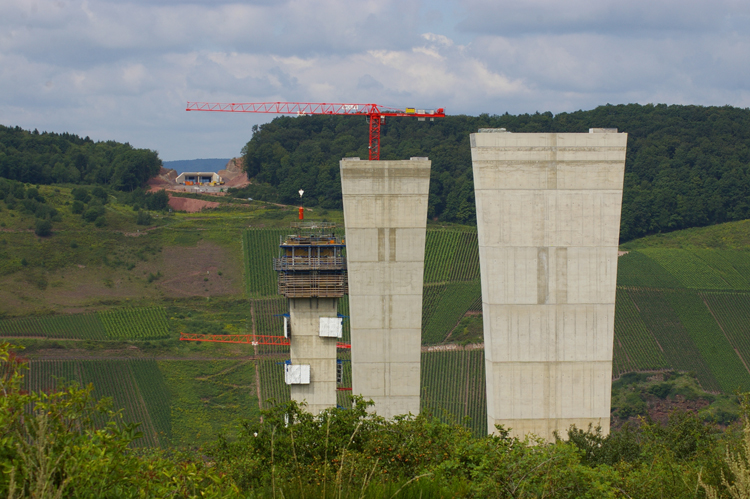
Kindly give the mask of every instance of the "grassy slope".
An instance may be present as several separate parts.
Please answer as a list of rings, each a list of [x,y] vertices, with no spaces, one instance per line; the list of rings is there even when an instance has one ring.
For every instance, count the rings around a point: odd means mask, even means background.
[[[97,229],[69,212],[70,194],[66,188],[41,187],[44,195],[63,215],[50,238],[37,238],[30,230],[35,218],[6,210],[0,211],[0,254],[0,315],[85,313],[135,307],[158,307],[166,312],[170,340],[108,341],[16,340],[26,344],[31,357],[46,358],[127,356],[160,358],[157,369],[169,390],[167,420],[154,398],[143,397],[148,410],[162,415],[152,417],[148,427],[165,434],[173,429],[180,438],[169,438],[172,443],[194,443],[214,438],[227,419],[252,416],[265,399],[288,399],[279,364],[287,349],[260,347],[256,353],[272,355],[264,361],[241,360],[255,353],[245,346],[176,342],[178,331],[214,333],[280,333],[278,314],[285,311],[285,303],[276,296],[269,260],[277,251],[278,238],[296,217],[296,211],[257,203],[236,203],[211,212],[157,216],[152,227],[138,227],[130,207],[107,204],[108,226]],[[750,315],[750,254],[743,251],[750,238],[746,221],[634,240],[622,246],[630,253],[620,258],[618,299],[615,326],[615,376],[637,370],[684,369],[694,372],[703,387],[728,392],[735,388],[749,389],[750,329],[743,318]],[[482,332],[476,232],[469,227],[429,227],[426,252],[423,342],[428,343],[481,341]],[[424,407],[449,419],[472,417],[474,431],[483,433],[486,410],[481,386],[482,350],[423,354]],[[214,383],[223,368],[243,374],[239,379]],[[341,212],[327,212],[322,217],[341,223]],[[471,382],[455,384],[439,382],[439,376]],[[340,313],[348,315],[347,301],[342,300]],[[666,325],[657,319],[666,315],[672,318]]]

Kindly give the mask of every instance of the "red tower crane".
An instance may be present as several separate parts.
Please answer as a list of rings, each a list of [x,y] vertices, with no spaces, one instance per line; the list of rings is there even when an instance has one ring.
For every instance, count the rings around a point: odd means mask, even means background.
[[[236,112],[303,115],[348,115],[365,116],[369,118],[369,160],[380,160],[380,145],[381,125],[387,117],[416,117],[422,120],[428,118],[445,117],[444,109],[426,110],[411,108],[399,109],[373,104],[314,103],[275,102],[267,103],[224,103],[188,102],[186,111]]]

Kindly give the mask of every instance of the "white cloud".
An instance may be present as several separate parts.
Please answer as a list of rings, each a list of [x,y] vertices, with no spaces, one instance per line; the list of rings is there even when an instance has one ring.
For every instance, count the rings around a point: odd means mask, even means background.
[[[548,0],[517,2],[489,0],[370,0],[354,2],[341,0],[224,2],[166,0],[123,3],[97,0],[0,0],[0,123],[119,140],[159,150],[165,160],[236,155],[249,138],[251,125],[271,120],[272,115],[185,113],[185,101],[231,101],[374,102],[389,106],[445,107],[449,113],[572,111],[605,103],[656,102],[749,106],[748,66],[750,62],[750,4],[726,0],[711,3],[694,0],[656,2],[639,0],[628,2],[573,0],[564,3]]]

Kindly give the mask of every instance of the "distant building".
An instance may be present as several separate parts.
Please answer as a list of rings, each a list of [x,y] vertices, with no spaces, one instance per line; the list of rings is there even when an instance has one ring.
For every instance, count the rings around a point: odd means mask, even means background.
[[[223,180],[216,172],[184,172],[176,177],[175,182],[182,185],[218,185],[225,184]]]

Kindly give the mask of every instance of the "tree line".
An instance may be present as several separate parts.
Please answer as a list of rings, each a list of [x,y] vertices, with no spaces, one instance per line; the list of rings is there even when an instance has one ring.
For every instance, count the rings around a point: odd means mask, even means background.
[[[513,115],[448,116],[431,122],[402,118],[389,118],[382,129],[381,160],[407,159],[416,156],[428,156],[432,162],[428,216],[434,220],[466,224],[476,224],[469,136],[480,128],[504,128],[512,132],[588,132],[589,128],[616,128],[629,134],[623,199],[621,242],[651,234],[750,218],[750,110],[730,107],[647,105],[602,105],[592,110],[558,114],[544,113]],[[368,125],[365,117],[333,116],[306,116],[302,117],[280,117],[265,125],[253,127],[253,135],[242,151],[246,172],[255,183],[236,195],[286,203],[298,203],[298,189],[305,189],[305,205],[327,208],[342,208],[339,167],[341,157],[368,157]]]
[[[88,137],[82,138],[74,134],[31,131],[24,130],[19,127],[10,128],[0,125],[0,177],[30,184],[56,184],[61,183],[106,185],[121,191],[133,191],[159,172],[162,165],[157,152],[146,149],[136,149],[128,143],[120,143],[113,141],[95,142]]]

